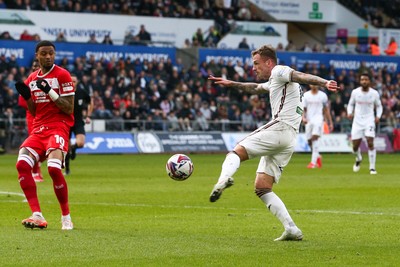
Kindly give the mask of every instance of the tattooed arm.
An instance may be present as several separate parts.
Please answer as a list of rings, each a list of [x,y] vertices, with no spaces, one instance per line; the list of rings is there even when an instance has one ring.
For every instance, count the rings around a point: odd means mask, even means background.
[[[54,102],[57,106],[59,108],[65,113],[68,114],[72,114],[74,110],[74,96],[72,95],[73,96],[68,96],[60,97],[55,101]]]
[[[211,75],[210,75],[208,79],[214,81],[216,85],[217,84],[220,85],[227,87],[233,87],[244,92],[252,94],[260,94],[268,92],[268,90],[262,87],[261,84],[249,82],[248,83],[242,82],[237,82],[229,80],[219,77],[215,77]]]
[[[297,82],[301,84],[305,84],[316,85],[324,87],[331,91],[335,91],[339,90],[338,85],[337,87],[337,82],[332,80],[327,80],[318,76],[312,75],[313,74],[308,74],[297,71],[293,71],[291,79],[293,82]]]

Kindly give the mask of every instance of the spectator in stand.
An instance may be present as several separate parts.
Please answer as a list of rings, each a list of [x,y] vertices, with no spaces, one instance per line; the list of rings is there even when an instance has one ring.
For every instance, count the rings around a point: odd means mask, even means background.
[[[102,44],[113,45],[113,42],[109,34],[105,35],[103,40],[102,43]]]
[[[220,39],[220,34],[218,30],[213,25],[209,27],[208,34],[205,40],[205,43],[210,45],[207,46],[209,47],[216,47]]]
[[[391,37],[389,44],[387,48],[387,49],[384,50],[385,54],[389,56],[395,56],[397,53],[398,45],[394,37]]]
[[[190,105],[188,101],[184,101],[183,103],[183,107],[178,111],[177,115],[181,130],[186,131],[192,131],[191,121],[192,122],[194,118],[194,117],[190,108]]]
[[[322,49],[320,44],[316,43],[315,43],[312,49],[312,52],[317,53],[323,52],[322,51]]]
[[[277,47],[276,48],[277,51],[284,51],[285,49],[282,43],[278,43]]]
[[[33,38],[31,34],[29,34],[28,30],[25,29],[20,36],[20,40],[29,41],[33,40]]]
[[[47,0],[41,0],[34,6],[34,10],[43,11],[49,11],[49,6],[47,4]]]
[[[242,129],[245,131],[251,131],[255,130],[256,126],[256,122],[255,124],[253,113],[252,115],[250,108],[247,108],[241,115]]]
[[[239,42],[238,48],[241,49],[250,49],[250,47],[248,43],[247,44],[247,39],[244,37],[240,43]]]
[[[142,24],[140,27],[140,29],[137,35],[136,35],[139,39],[142,44],[145,45],[149,44],[151,41],[151,35],[146,29],[144,25]]]
[[[296,45],[294,44],[292,40],[289,40],[289,41],[285,48],[285,51],[290,51],[294,52],[297,51]]]
[[[377,56],[381,54],[380,52],[380,48],[376,39],[372,39],[370,43],[369,49],[369,53],[372,55],[373,55]]]
[[[60,31],[57,36],[55,41],[58,42],[67,42],[67,40],[65,36],[63,31]]]
[[[333,53],[342,54],[346,53],[346,49],[340,38],[337,38],[336,42],[333,47],[332,51]]]
[[[167,117],[168,125],[168,130],[171,131],[179,131],[180,129],[179,120],[176,115],[174,110],[171,110]]]
[[[41,38],[39,34],[36,33],[32,35],[33,41],[38,42],[42,41],[41,40]]]
[[[193,33],[192,40],[193,45],[196,41],[199,46],[203,46],[204,44],[204,37],[203,32],[201,28],[198,28],[194,34]]]
[[[309,53],[313,52],[313,50],[308,42],[306,41],[304,44],[303,48],[301,50],[304,52]]]
[[[97,41],[95,33],[91,33],[89,37],[89,41],[88,39],[87,43],[96,44],[99,42]]]
[[[215,24],[216,22],[217,27],[221,33],[222,37],[223,36],[228,33],[231,29],[231,27],[225,16],[224,11],[221,9],[220,8],[217,12],[217,15],[215,19]]]
[[[14,37],[13,39],[8,31],[4,31],[0,36],[0,39],[3,40],[14,40]]]
[[[183,48],[188,48],[192,47],[192,44],[188,38],[185,39],[182,49]]]
[[[240,20],[248,21],[252,19],[252,15],[249,8],[248,7],[246,1],[241,0],[239,4],[240,7],[239,8],[237,15],[237,19]]]

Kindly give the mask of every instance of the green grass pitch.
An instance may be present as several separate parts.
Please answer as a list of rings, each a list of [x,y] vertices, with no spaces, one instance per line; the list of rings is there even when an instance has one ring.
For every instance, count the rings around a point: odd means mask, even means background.
[[[189,154],[194,163],[194,173],[188,180],[181,182],[170,179],[165,172],[165,162],[171,155],[78,155],[76,160],[71,161],[71,175],[67,177],[69,187],[71,215],[76,229],[72,231],[61,231],[60,210],[52,188],[51,180],[44,167],[45,181],[37,185],[43,213],[49,224],[48,229],[25,230],[20,221],[30,215],[28,204],[23,202],[15,168],[16,155],[0,155],[0,266],[398,266],[400,257],[400,167],[399,154],[377,154],[377,176],[370,175],[368,171],[368,157],[366,153],[359,173],[352,173],[353,156],[349,154],[323,154],[323,169],[306,169],[310,154],[295,154],[290,163],[285,169],[280,183],[273,188],[285,203],[293,218],[304,234],[304,240],[300,242],[274,242],[273,239],[281,235],[283,229],[280,223],[266,208],[253,192],[254,178],[258,160],[254,159],[243,163],[235,177],[235,185],[225,191],[220,200],[212,204],[207,199],[216,180],[225,154]]]

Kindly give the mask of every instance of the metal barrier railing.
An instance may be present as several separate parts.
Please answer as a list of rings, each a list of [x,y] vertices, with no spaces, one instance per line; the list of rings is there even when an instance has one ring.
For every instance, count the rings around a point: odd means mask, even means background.
[[[127,132],[148,131],[171,132],[178,131],[182,132],[187,131],[210,131],[233,132],[249,132],[266,123],[267,122],[259,122],[252,125],[245,125],[241,122],[234,122],[226,120],[222,121],[196,121],[182,122],[176,121],[172,122],[165,120],[156,120],[152,121],[146,120],[129,120],[117,119],[97,120],[93,119],[91,124],[86,125],[86,131],[91,132]],[[28,134],[25,119],[3,118],[0,121],[0,153],[13,149],[17,149],[27,136]],[[350,133],[351,129],[351,122],[346,122],[344,123],[335,124],[335,132],[340,133]],[[395,127],[383,123],[379,123],[377,129],[377,133],[386,133],[390,135],[392,134]],[[304,126],[302,123],[300,130],[300,132],[304,132]]]

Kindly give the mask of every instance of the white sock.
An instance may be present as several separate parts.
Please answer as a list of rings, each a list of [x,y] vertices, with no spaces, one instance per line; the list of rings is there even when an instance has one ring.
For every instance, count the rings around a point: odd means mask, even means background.
[[[284,204],[280,198],[273,192],[268,192],[270,193],[265,194],[259,198],[265,203],[265,204],[272,214],[278,218],[281,222],[283,225],[285,229],[296,226],[294,222],[288,212]]]
[[[312,142],[312,156],[311,161],[315,166],[318,156],[319,158],[319,141],[318,139],[313,141]]]
[[[376,157],[376,149],[372,149],[374,150],[368,150],[369,162],[370,169],[375,169]]]
[[[41,212],[33,212],[34,213],[31,215],[35,216],[39,216],[43,218],[44,218]]]
[[[232,177],[240,166],[240,160],[239,156],[235,153],[228,153],[222,165],[222,168],[220,176],[218,180],[218,183],[222,183],[226,181],[228,178]]]
[[[362,159],[361,151],[359,147],[358,150],[354,152],[353,152],[356,156],[356,160],[359,161],[363,160]]]
[[[71,220],[71,218],[70,214],[64,216],[63,214],[62,217],[62,221],[67,220]]]

